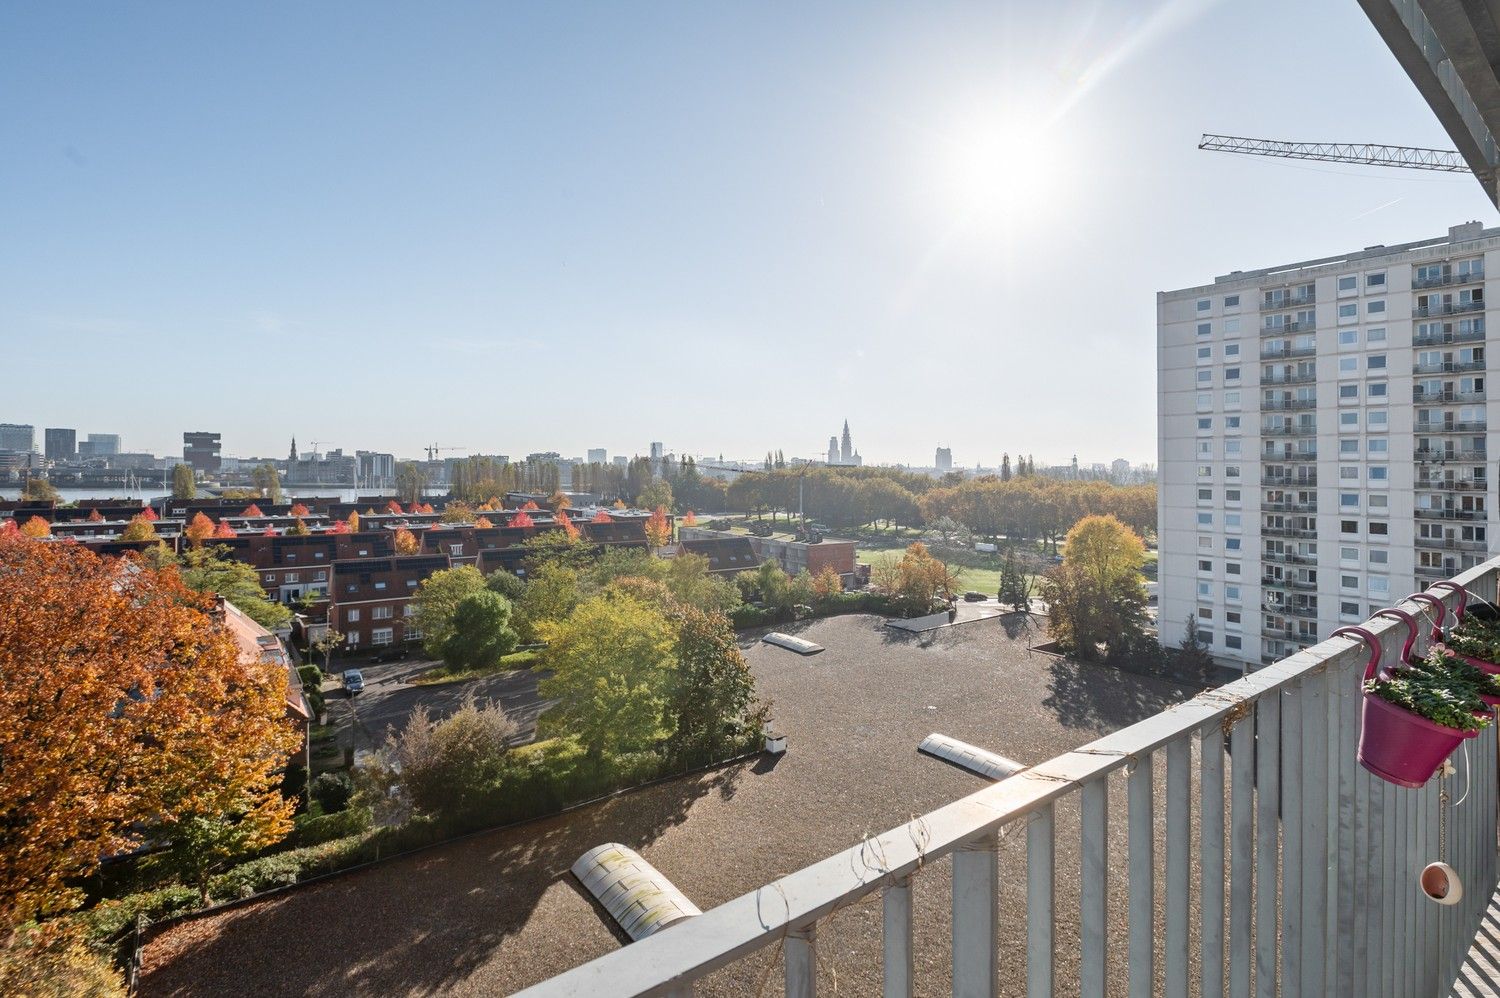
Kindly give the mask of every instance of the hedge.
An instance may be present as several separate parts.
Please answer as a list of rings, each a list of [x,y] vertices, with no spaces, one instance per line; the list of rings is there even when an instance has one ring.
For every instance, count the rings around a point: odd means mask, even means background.
[[[316,845],[333,840],[363,833],[371,827],[372,813],[366,808],[350,808],[339,812],[316,816],[304,815],[297,818],[294,830],[284,843],[292,849]]]

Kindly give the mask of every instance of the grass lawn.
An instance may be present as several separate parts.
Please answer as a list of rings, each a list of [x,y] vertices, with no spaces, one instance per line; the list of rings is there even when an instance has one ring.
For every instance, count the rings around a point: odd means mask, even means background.
[[[528,668],[537,658],[539,653],[535,650],[525,650],[515,652],[502,658],[498,663],[490,667],[455,671],[451,671],[445,666],[437,666],[418,675],[409,680],[411,685],[427,686],[466,681],[503,672]]]

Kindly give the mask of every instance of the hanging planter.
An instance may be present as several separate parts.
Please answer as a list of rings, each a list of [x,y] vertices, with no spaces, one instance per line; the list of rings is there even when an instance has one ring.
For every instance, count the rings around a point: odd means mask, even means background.
[[[1330,636],[1355,636],[1368,645],[1372,652],[1364,673],[1361,730],[1357,758],[1364,768],[1388,782],[1411,788],[1421,788],[1465,738],[1474,737],[1489,720],[1484,703],[1467,687],[1447,677],[1403,669],[1400,674],[1378,675],[1382,653],[1378,638],[1364,627],[1341,627]],[[1476,717],[1475,710],[1486,713]]]
[[[1500,675],[1500,622],[1493,613],[1468,613],[1467,591],[1451,582],[1434,583],[1434,588],[1446,587],[1458,593],[1459,602],[1454,611],[1455,626],[1442,636],[1443,647],[1456,657],[1473,667],[1490,674]]]
[[[1441,635],[1440,625],[1434,628],[1433,643],[1424,657],[1415,654],[1414,649],[1420,630],[1419,622],[1410,612],[1397,608],[1386,608],[1376,613],[1374,617],[1400,620],[1408,626],[1408,635],[1399,656],[1399,667],[1465,686],[1488,707],[1500,706],[1500,666],[1482,667],[1437,642]],[[1441,602],[1427,594],[1417,594],[1407,599],[1419,599],[1423,597],[1438,604],[1439,608],[1445,610]]]

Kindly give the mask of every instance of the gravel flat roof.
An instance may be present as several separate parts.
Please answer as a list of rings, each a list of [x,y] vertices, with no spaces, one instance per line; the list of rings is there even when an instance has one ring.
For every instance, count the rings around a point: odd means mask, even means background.
[[[623,945],[623,940],[569,876],[569,867],[584,851],[609,840],[635,848],[704,911],[977,789],[982,781],[915,751],[922,738],[936,731],[1033,765],[1190,697],[1196,690],[1099,666],[1073,664],[1027,650],[1042,634],[1016,617],[983,620],[918,636],[894,631],[873,616],[847,616],[780,628],[825,645],[825,652],[807,658],[746,636],[742,644],[789,751],[773,765],[767,758],[665,783],[572,813],[481,836],[174,928],[152,941],[145,951],[141,994],[492,995],[512,992]],[[880,908],[877,897],[835,913],[818,931],[821,973],[851,995],[879,992]],[[938,861],[915,878],[918,992],[948,991],[950,863]],[[1014,986],[1024,982],[1025,836],[1013,828],[1001,845],[1001,977]],[[1072,979],[1067,960],[1076,960],[1077,801],[1057,807],[1058,981]],[[781,992],[781,975],[774,948],[722,970],[699,987],[706,994],[733,994]],[[1124,793],[1111,790],[1111,904],[1124,904]]]

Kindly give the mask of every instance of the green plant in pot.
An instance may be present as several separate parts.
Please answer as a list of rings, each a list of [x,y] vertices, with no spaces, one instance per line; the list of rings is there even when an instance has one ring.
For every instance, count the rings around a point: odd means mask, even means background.
[[[1478,619],[1469,615],[1447,635],[1443,643],[1455,653],[1469,658],[1491,663],[1500,663],[1500,622]]]
[[[1432,650],[1427,656],[1412,663],[1410,671],[1417,674],[1426,675],[1466,687],[1489,706],[1500,704],[1500,675],[1488,672],[1473,665],[1443,648],[1439,647]]]
[[[1446,670],[1440,668],[1435,671],[1403,670],[1389,678],[1378,678],[1365,681],[1365,692],[1441,727],[1453,729],[1458,732],[1477,732],[1489,724],[1488,707],[1472,686],[1456,678]]]

